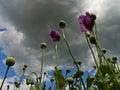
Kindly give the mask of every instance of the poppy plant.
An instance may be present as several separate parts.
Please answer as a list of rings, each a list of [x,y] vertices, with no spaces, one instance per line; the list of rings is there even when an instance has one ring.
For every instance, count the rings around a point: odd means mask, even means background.
[[[80,25],[80,28],[82,32],[88,32],[86,31],[92,32],[92,29],[94,25],[95,21],[91,14],[88,12],[85,13],[87,14],[79,16],[78,21]]]
[[[53,29],[49,32],[49,35],[50,39],[54,42],[60,41],[60,36],[59,32]]]

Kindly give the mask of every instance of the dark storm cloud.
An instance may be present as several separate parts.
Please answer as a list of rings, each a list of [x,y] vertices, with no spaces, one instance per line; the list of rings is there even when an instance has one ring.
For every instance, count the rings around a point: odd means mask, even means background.
[[[10,0],[12,1],[6,0],[7,1],[1,0],[3,1],[0,1],[3,18],[7,21],[14,26],[17,31],[17,32],[21,32],[23,34],[23,38],[19,45],[16,47],[21,47],[19,48],[14,49],[10,46],[8,47],[12,49],[7,49],[9,53],[13,54],[13,55],[17,56],[17,62],[22,63],[31,63],[32,65],[34,59],[39,60],[40,60],[40,44],[43,40],[44,41],[48,43],[47,49],[48,53],[46,58],[44,59],[47,59],[46,64],[50,64],[53,65],[55,61],[54,59],[55,59],[53,55],[55,55],[54,52],[54,45],[50,40],[48,34],[49,31],[54,28],[55,29],[59,30],[61,32],[59,26],[58,28],[58,24],[59,20],[63,19],[66,21],[67,25],[66,30],[65,29],[66,34],[75,56],[77,56],[77,58],[79,58],[83,55],[84,58],[84,53],[87,52],[87,49],[81,49],[82,47],[84,48],[85,46],[86,45],[82,45],[81,48],[78,44],[74,45],[73,44],[78,43],[82,43],[79,37],[77,33],[80,32],[78,24],[77,17],[76,19],[77,14],[74,10],[76,9],[77,1],[78,0],[68,0],[70,1],[63,0],[59,1],[53,0],[43,0],[45,1],[39,0],[34,0],[36,1],[30,0],[20,0],[22,1],[14,0]],[[59,41],[59,48],[60,48],[59,52],[60,64],[62,65],[64,64],[65,66],[68,62],[69,60],[69,64],[67,65],[71,65],[72,59],[71,61],[71,57],[67,57],[69,56],[69,52],[67,51],[64,41],[63,43],[63,39],[62,38],[60,43]],[[6,45],[6,48],[8,43],[5,37],[4,40],[3,40]],[[74,50],[77,48],[79,50],[79,54],[78,55],[78,51]],[[36,62],[36,66],[40,64]],[[75,42],[76,39],[80,41]],[[72,39],[73,39],[73,43],[72,44]],[[20,65],[19,63],[18,66]],[[71,36],[72,34],[72,38]]]

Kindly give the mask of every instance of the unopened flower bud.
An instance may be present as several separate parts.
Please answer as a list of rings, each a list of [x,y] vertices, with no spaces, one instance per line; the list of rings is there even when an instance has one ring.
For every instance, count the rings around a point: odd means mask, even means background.
[[[85,72],[81,69],[79,69],[78,74],[82,76],[84,73]]]
[[[66,72],[69,73],[70,73],[70,69],[66,69]]]
[[[92,44],[96,44],[96,39],[95,35],[91,35],[89,39]]]
[[[112,60],[117,61],[117,57],[113,56],[115,57],[112,57]]]
[[[46,72],[44,72],[44,75],[46,75]]]
[[[22,70],[25,71],[26,69],[24,66]]]
[[[106,49],[103,48],[102,51],[105,55],[107,51],[106,50]]]
[[[42,44],[41,42],[41,48],[44,49],[45,49],[47,45],[44,41]]]
[[[69,84],[73,84],[74,83],[74,79],[71,77],[70,76],[67,80]]]
[[[26,84],[28,85],[32,83],[34,81],[29,77],[27,77],[26,80]]]
[[[51,78],[50,81],[53,82],[54,80],[54,78]]]
[[[24,68],[27,68],[27,65],[25,63]]]
[[[92,67],[95,69],[98,67],[94,66]]]
[[[6,61],[6,65],[9,66],[9,67],[14,65],[15,63],[15,58],[12,56],[10,56]]]
[[[81,63],[81,60],[75,60],[74,64],[75,63],[76,64],[81,65],[82,61]]]
[[[96,15],[92,13],[91,14],[91,18],[92,16],[93,20],[96,20]]]
[[[10,85],[7,85],[7,90],[10,89]]]
[[[15,81],[14,83],[16,88],[19,88],[20,84],[19,82]]]
[[[64,20],[60,20],[59,25],[61,28],[65,28],[66,24]]]

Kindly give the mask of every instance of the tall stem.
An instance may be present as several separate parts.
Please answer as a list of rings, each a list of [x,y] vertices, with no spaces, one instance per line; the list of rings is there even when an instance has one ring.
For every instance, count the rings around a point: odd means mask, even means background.
[[[75,59],[70,48],[65,36],[64,31],[64,29],[62,29],[62,35],[65,42],[67,46],[69,52],[72,58],[73,62],[75,62]],[[84,90],[87,90],[85,86],[84,82],[81,76],[80,75],[80,80],[83,86]],[[75,64],[77,69],[79,72],[79,68],[76,62]]]
[[[44,54],[44,49],[42,49],[42,55],[41,68],[40,79],[40,83],[41,85],[42,78],[43,66]]]
[[[10,67],[8,65],[6,72],[3,80],[1,85],[0,90],[2,90],[3,85],[5,80],[7,76],[8,71]]]
[[[87,33],[85,33],[86,39],[89,47],[93,56],[95,63],[98,69],[98,66],[96,58],[93,51],[91,46],[89,42],[87,37]]]
[[[56,66],[58,69],[58,45],[56,41],[55,47],[56,59]]]

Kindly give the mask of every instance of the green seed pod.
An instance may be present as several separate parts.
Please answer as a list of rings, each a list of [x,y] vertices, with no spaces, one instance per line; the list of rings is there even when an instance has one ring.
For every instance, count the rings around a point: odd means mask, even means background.
[[[81,60],[75,60],[75,62],[73,63],[80,65],[82,64]]]
[[[103,48],[102,51],[105,55],[107,51],[106,50],[106,49]]]
[[[19,82],[15,81],[14,83],[16,88],[19,88],[20,84]]]
[[[59,24],[60,28],[65,28],[66,24],[64,20],[60,20]]]
[[[24,68],[27,68],[27,65],[25,63]]]
[[[24,66],[22,70],[25,71],[26,69]]]
[[[84,73],[85,72],[81,69],[79,69],[78,74],[82,76]]]
[[[47,44],[44,42],[41,43],[41,48],[44,49],[46,48]]]
[[[69,84],[73,84],[74,83],[74,79],[71,77],[70,76],[67,80]]]
[[[33,83],[33,81],[31,77],[27,77],[26,80],[26,84],[28,85],[32,83]]]
[[[46,72],[44,72],[44,75],[46,75]]]
[[[52,78],[49,80],[52,82],[55,80]]]
[[[10,85],[7,85],[7,90],[10,89]]]
[[[91,43],[92,44],[96,44],[96,39],[95,35],[91,35],[89,39]]]
[[[117,61],[117,57],[113,56],[115,57],[112,57],[113,62],[114,61]]]
[[[69,73],[70,73],[70,69],[66,69],[66,72]]]
[[[92,16],[93,20],[96,20],[96,15],[92,13],[91,14],[91,18]]]
[[[6,65],[9,66],[9,67],[14,65],[15,63],[15,58],[12,56],[10,56],[6,61]]]

